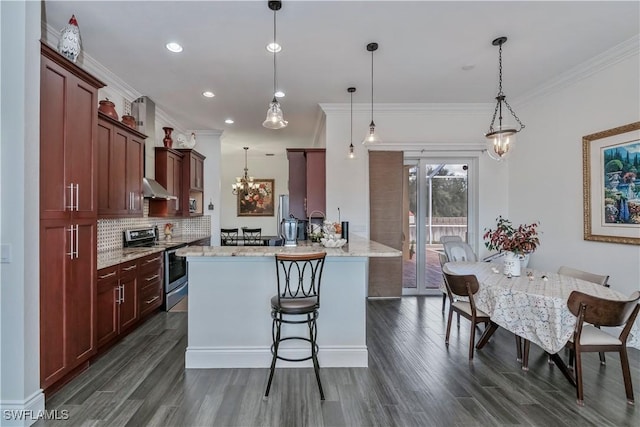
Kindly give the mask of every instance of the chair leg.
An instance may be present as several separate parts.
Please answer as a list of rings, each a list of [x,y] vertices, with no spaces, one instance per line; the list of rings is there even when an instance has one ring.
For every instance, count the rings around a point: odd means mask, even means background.
[[[522,365],[522,370],[527,371],[529,370],[528,366],[528,362],[530,346],[530,341],[527,339],[523,339],[524,343]]]
[[[634,399],[632,383],[627,352],[626,347],[623,345],[620,350],[620,358],[622,369],[625,388],[627,399],[627,404],[634,405]]]
[[[449,342],[450,332],[452,320],[453,310],[450,306],[448,317],[446,331],[445,339],[445,343],[448,347]]]
[[[264,397],[267,398],[269,394],[274,374],[277,357],[278,349],[280,341],[280,336],[281,324],[278,317],[277,318],[278,314],[275,315],[272,326],[272,332],[274,327],[277,328],[276,334],[274,340],[274,346],[273,353],[268,382]]]
[[[442,313],[444,313],[445,309],[446,302],[447,298],[447,294],[445,293],[443,293],[442,298]]]
[[[516,335],[513,336],[515,336],[517,351],[517,359],[515,359],[519,362],[522,362],[522,339],[520,336]]]
[[[569,358],[568,365],[569,369],[573,370],[574,368],[574,360],[575,352],[573,348],[569,349]]]
[[[470,362],[472,360],[474,355],[475,339],[475,334],[476,324],[472,322],[472,324],[470,330],[470,335],[469,354],[469,358]]]
[[[581,352],[577,351],[573,351],[575,352],[575,374],[576,380],[577,402],[579,406],[584,406],[583,387],[582,371],[581,356]]]
[[[602,365],[606,365],[605,353],[603,352],[599,352],[599,357],[601,366]]]
[[[313,320],[308,313],[307,318],[309,329],[311,344],[312,359],[314,367],[315,374],[320,394],[321,400],[325,401],[325,398],[323,390],[319,373],[319,365],[317,357],[316,346],[316,335],[317,333],[315,316]]]

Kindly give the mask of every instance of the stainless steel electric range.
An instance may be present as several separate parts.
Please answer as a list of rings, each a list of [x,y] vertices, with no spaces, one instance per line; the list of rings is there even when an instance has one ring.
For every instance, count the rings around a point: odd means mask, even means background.
[[[149,227],[138,229],[126,230],[123,232],[124,236],[123,246],[126,248],[135,248],[156,247],[164,249],[164,299],[163,308],[167,311],[188,294],[188,275],[186,258],[176,256],[175,252],[180,248],[187,246],[187,243],[180,242],[180,243],[169,240],[160,240],[158,237],[158,231],[157,227]]]

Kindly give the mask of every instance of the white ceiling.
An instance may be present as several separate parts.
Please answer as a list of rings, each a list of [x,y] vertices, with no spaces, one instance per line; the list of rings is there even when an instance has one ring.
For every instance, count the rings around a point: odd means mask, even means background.
[[[492,103],[497,91],[498,50],[490,42],[502,34],[509,38],[503,49],[504,91],[510,101],[531,91],[564,72],[640,33],[640,1],[588,1],[584,2],[500,1],[285,1],[277,16],[277,37],[284,50],[277,55],[279,85],[287,94],[280,100],[289,127],[274,131],[261,127],[273,90],[273,57],[264,47],[272,39],[273,13],[265,1],[44,1],[43,19],[52,27],[60,30],[75,13],[86,52],[189,129],[222,129],[225,150],[248,146],[263,153],[287,146],[311,146],[321,113],[318,103],[349,103],[348,86],[355,86],[354,105],[369,111],[371,98],[371,54],[365,50],[368,42],[378,42],[380,47],[374,55],[375,103]],[[178,41],[185,49],[178,55],[164,49],[167,41]],[[210,88],[217,96],[208,100],[200,94]],[[232,126],[223,122],[228,116],[236,121]],[[473,69],[465,72],[462,67],[472,65]]]

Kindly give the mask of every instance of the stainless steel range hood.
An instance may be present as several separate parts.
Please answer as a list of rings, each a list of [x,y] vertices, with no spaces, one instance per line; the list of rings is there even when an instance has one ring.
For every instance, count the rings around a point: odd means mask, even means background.
[[[174,200],[178,198],[171,194],[161,185],[156,181],[152,179],[144,177],[143,180],[143,193],[145,198],[152,198],[159,199]]]

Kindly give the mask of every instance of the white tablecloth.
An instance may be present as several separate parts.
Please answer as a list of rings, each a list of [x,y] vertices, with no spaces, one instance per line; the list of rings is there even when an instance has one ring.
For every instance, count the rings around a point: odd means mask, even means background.
[[[492,321],[504,328],[538,345],[550,353],[556,353],[562,349],[571,336],[577,319],[567,308],[567,299],[573,290],[612,300],[625,300],[629,297],[607,287],[568,276],[528,269],[533,272],[533,281],[528,278],[524,269],[522,276],[509,278],[503,274],[499,265],[481,262],[451,262],[446,264],[443,270],[451,274],[474,274],[481,285],[479,291],[474,297],[477,307],[490,315]],[[627,342],[628,346],[640,348],[640,329],[636,320]],[[492,269],[498,268],[499,272],[495,273]],[[543,274],[547,276],[547,280],[542,279]]]

